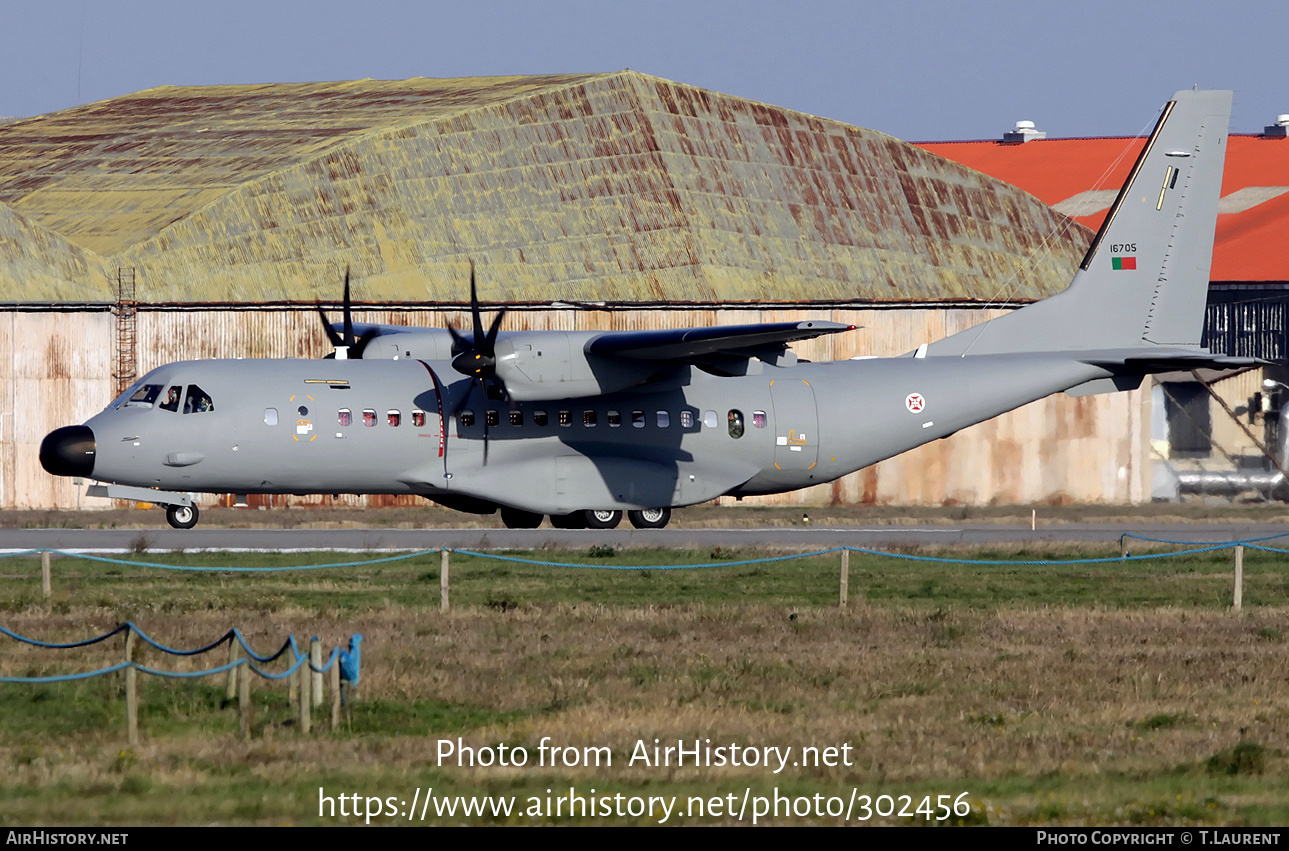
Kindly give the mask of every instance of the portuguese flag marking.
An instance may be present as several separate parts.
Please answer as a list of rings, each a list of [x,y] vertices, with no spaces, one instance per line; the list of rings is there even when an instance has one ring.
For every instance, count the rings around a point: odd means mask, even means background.
[[[1137,268],[1136,261],[1136,256],[1130,257],[1112,257],[1112,270],[1134,270]]]

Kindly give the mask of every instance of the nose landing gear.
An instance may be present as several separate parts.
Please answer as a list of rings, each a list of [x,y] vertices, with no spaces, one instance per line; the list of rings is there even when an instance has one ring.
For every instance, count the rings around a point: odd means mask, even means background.
[[[167,505],[166,510],[166,519],[170,526],[177,529],[191,529],[197,524],[199,517],[199,508],[194,504],[192,505]]]

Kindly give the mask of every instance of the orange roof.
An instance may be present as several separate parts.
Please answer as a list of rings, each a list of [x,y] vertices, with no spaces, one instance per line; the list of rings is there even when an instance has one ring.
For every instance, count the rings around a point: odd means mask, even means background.
[[[1017,186],[1096,231],[1145,142],[1143,138],[1096,138],[1092,139],[1041,139],[1018,144],[989,141],[915,143],[918,147]],[[1289,139],[1246,134],[1229,137],[1211,278],[1215,282],[1289,281],[1289,266],[1280,243],[1289,231]]]

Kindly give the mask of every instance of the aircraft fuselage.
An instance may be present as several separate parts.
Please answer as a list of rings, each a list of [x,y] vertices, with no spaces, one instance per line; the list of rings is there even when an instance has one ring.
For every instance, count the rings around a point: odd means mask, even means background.
[[[823,483],[1053,392],[1107,374],[1077,361],[1010,356],[868,359],[778,367],[765,365],[760,374],[716,377],[686,366],[644,390],[573,399],[515,403],[488,399],[446,364],[409,360],[240,360],[179,362],[158,368],[87,424],[96,447],[88,477],[105,482],[188,492],[243,493],[368,493],[463,497],[546,515],[590,509],[641,509],[695,504],[723,495],[770,494]]]

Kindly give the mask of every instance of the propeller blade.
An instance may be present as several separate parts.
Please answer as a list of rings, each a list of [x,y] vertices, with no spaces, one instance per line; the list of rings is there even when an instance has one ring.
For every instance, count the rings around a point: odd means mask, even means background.
[[[473,341],[476,347],[480,346],[480,341],[484,339],[482,327],[482,318],[477,294],[476,277],[474,264],[471,260],[470,286],[471,290],[471,309],[473,325]]]
[[[484,339],[481,349],[488,357],[495,359],[495,342],[503,319],[506,313],[505,309],[500,309],[496,315]]]
[[[350,281],[350,269],[347,264],[344,281],[343,298],[343,337],[345,345],[351,346],[355,346],[351,308]]]
[[[343,339],[333,328],[319,301],[316,307],[329,341],[334,347],[343,345]],[[334,357],[334,351],[333,353],[327,357]]]
[[[447,329],[453,339],[452,354],[457,355],[467,350],[469,344],[466,337],[458,331],[452,326],[448,324]]]

